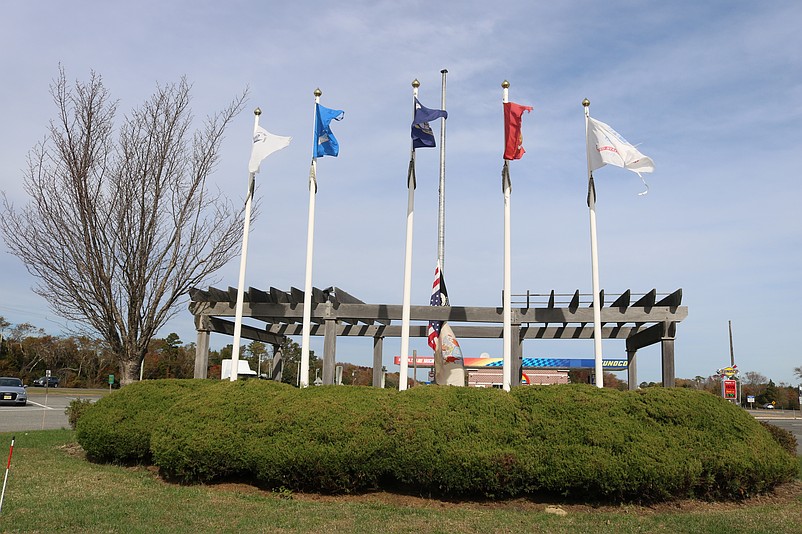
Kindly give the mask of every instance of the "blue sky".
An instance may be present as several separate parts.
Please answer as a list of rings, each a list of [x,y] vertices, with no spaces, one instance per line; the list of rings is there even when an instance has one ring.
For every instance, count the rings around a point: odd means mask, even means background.
[[[275,2],[194,0],[167,2],[8,2],[0,23],[3,76],[0,92],[4,127],[0,129],[0,188],[17,206],[27,201],[21,182],[27,151],[43,138],[54,107],[47,89],[62,63],[70,80],[87,79],[91,69],[100,74],[123,114],[149,97],[157,83],[171,83],[184,74],[193,84],[193,108],[197,118],[215,112],[248,87],[249,104],[228,131],[213,183],[233,198],[244,199],[254,107],[262,107],[261,125],[276,134],[294,136],[290,147],[267,158],[257,179],[263,212],[252,227],[246,284],[256,287],[304,287],[309,167],[314,88],[323,90],[322,105],[345,110],[345,118],[333,127],[342,147],[340,157],[319,160],[313,283],[318,287],[338,286],[369,303],[402,303],[411,80],[420,79],[420,100],[430,108],[440,103],[440,69],[448,69],[446,183],[446,278],[453,305],[501,306],[503,209],[500,179],[502,144],[501,81],[510,80],[510,100],[535,107],[524,119],[525,157],[512,163],[512,293],[591,292],[591,279],[582,98],[591,99],[590,115],[609,124],[656,162],[646,197],[636,174],[609,166],[596,171],[600,280],[606,293],[682,290],[690,316],[677,327],[676,376],[707,376],[729,363],[728,321],[732,321],[736,363],[742,371],[757,371],[777,382],[797,383],[792,371],[802,360],[794,330],[802,321],[800,179],[802,92],[802,5],[795,1],[645,2],[475,2]],[[427,304],[436,257],[438,150],[419,150],[413,261],[412,304]],[[64,330],[63,323],[31,289],[36,282],[4,247],[0,260],[0,314],[14,324],[30,322],[54,334]],[[524,356],[591,357],[593,341],[525,342]],[[372,355],[371,341],[338,340],[338,359],[368,365]],[[657,346],[639,351],[639,380],[660,381],[660,352]],[[185,342],[195,341],[191,314],[181,311],[159,334],[177,332]],[[501,355],[501,341],[463,341],[466,356]],[[218,287],[237,286],[238,256],[214,280]],[[605,358],[625,357],[623,341],[604,342]],[[400,340],[385,342],[385,364],[400,351]],[[412,339],[411,348],[427,353],[426,341]],[[213,335],[213,348],[231,340]],[[311,347],[322,353],[322,338]]]

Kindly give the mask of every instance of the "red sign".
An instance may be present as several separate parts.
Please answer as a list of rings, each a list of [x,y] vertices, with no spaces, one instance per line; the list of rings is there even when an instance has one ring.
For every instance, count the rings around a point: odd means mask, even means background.
[[[413,361],[413,356],[409,354],[408,359],[408,366],[416,365],[419,367],[434,367],[434,356],[423,357],[425,356],[417,356]],[[401,356],[394,356],[394,365],[400,365],[401,361]]]
[[[737,399],[737,382],[734,380],[723,380],[724,398],[727,399]]]

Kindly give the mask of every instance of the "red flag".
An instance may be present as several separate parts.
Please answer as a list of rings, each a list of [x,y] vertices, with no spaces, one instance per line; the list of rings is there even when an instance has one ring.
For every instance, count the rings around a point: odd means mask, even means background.
[[[533,108],[530,106],[525,106],[510,102],[503,103],[504,109],[504,123],[505,141],[504,160],[511,160],[519,159],[524,155],[525,151],[522,145],[522,135],[521,131],[522,119],[522,115],[524,111],[530,112]]]

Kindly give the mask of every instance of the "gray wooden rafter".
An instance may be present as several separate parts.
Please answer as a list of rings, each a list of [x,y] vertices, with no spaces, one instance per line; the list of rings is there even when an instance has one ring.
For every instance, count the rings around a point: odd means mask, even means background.
[[[313,323],[319,325],[331,319],[350,325],[351,329],[338,328],[338,335],[375,336],[379,329],[357,328],[365,325],[384,326],[380,335],[394,338],[400,327],[391,323],[402,319],[403,310],[401,305],[367,304],[338,288],[332,287],[324,290],[314,288],[313,293],[311,317]],[[627,290],[615,299],[610,306],[600,310],[603,324],[616,323],[615,327],[604,328],[605,336],[611,339],[625,339],[640,333],[637,339],[655,342],[656,336],[643,334],[644,325],[680,322],[687,317],[687,307],[681,306],[681,289],[656,302],[656,290],[650,291],[633,304],[629,304],[631,292]],[[522,335],[522,339],[582,339],[592,337],[593,312],[591,308],[580,308],[578,290],[567,307],[554,307],[553,291],[547,307],[512,308],[512,322],[516,325],[545,325],[529,329]],[[303,317],[303,292],[293,287],[288,293],[271,287],[269,292],[249,288],[244,297],[243,316],[264,322],[266,330],[287,335],[294,335]],[[496,338],[500,328],[494,325],[503,323],[503,310],[499,307],[438,306],[411,306],[410,313],[412,321],[450,321],[457,336]],[[233,317],[235,313],[236,289],[224,291],[211,287],[207,290],[192,289],[189,310],[197,317]],[[629,345],[643,347],[642,342],[633,341]],[[559,323],[563,327],[548,327]]]

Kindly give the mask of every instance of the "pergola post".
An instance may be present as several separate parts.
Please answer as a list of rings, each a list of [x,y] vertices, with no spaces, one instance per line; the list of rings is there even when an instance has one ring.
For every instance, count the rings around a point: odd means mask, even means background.
[[[635,390],[638,388],[637,373],[637,363],[636,358],[637,350],[627,350],[627,355],[628,365],[627,372],[628,386],[628,390]]]
[[[661,342],[662,372],[662,379],[663,387],[675,387],[675,373],[674,350],[674,338],[663,338]]]
[[[662,376],[663,387],[675,387],[675,369],[674,346],[676,331],[676,322],[668,322],[664,323],[663,334],[660,341],[661,346]]]
[[[323,375],[322,379],[324,385],[334,385],[335,367],[336,336],[337,324],[336,319],[327,318],[324,322],[324,344],[323,367]]]
[[[283,361],[283,356],[280,344],[272,344],[273,350],[273,356],[271,368],[271,372],[270,379],[274,381],[281,382],[283,373],[284,362]]]
[[[207,378],[207,373],[209,357],[210,331],[197,330],[196,352],[195,359],[194,378],[204,379]]]
[[[207,379],[209,355],[210,337],[210,326],[208,318],[201,316],[195,316],[195,323],[197,334],[196,340],[195,363],[193,378],[197,379]]]
[[[383,360],[383,337],[373,337],[373,362],[372,385],[375,387],[382,388]]]
[[[512,325],[513,337],[513,342],[511,346],[511,362],[512,366],[511,373],[511,386],[517,386],[521,384],[523,336],[521,334],[521,325]]]

